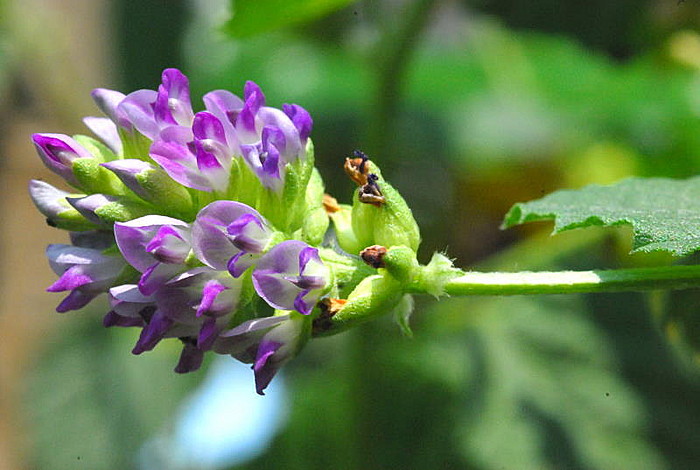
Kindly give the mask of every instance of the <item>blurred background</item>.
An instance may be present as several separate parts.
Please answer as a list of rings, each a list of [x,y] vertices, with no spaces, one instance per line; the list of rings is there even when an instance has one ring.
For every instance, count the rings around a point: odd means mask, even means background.
[[[700,340],[700,291],[497,298],[417,299],[412,338],[405,338],[389,317],[340,336],[313,341],[260,398],[254,393],[251,370],[231,360],[209,358],[201,371],[183,377],[172,373],[178,352],[166,344],[139,358],[129,353],[137,332],[101,328],[105,303],[61,316],[53,311],[60,295],[43,292],[55,279],[43,255],[47,243],[66,243],[66,233],[47,227],[26,194],[30,177],[61,183],[41,165],[28,139],[33,132],[87,133],[80,118],[97,113],[88,93],[97,86],[129,91],[157,87],[163,67],[180,67],[190,78],[195,103],[209,89],[224,88],[240,94],[246,79],[259,82],[272,106],[294,101],[313,114],[317,162],[331,194],[349,202],[353,186],[341,171],[342,159],[355,149],[366,151],[409,202],[422,230],[421,261],[437,250],[446,250],[459,267],[484,270],[547,270],[660,265],[678,262],[662,255],[629,255],[629,232],[623,229],[575,231],[550,238],[547,223],[500,231],[500,220],[513,203],[537,198],[556,189],[610,183],[632,175],[684,178],[700,173],[700,0],[540,0],[405,0],[245,1],[225,0],[0,0],[0,229],[2,257],[0,292],[0,469],[465,469],[484,470],[575,469],[700,469],[700,380],[697,351]]]

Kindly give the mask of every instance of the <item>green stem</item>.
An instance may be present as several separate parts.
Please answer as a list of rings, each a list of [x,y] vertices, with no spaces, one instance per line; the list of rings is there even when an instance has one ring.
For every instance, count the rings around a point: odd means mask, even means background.
[[[513,273],[495,272],[491,273],[479,272],[469,272],[448,281],[443,285],[445,294],[454,296],[471,295],[520,295],[584,293],[631,291],[641,291],[667,289],[684,289],[700,287],[700,265],[692,265],[629,269],[581,271],[541,272],[519,272]],[[426,289],[418,285],[410,287],[410,293],[426,293]]]

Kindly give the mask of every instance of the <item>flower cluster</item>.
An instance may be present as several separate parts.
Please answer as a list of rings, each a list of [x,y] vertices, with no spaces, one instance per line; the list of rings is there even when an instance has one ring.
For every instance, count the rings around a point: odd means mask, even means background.
[[[309,336],[355,297],[358,309],[385,309],[396,301],[396,295],[375,295],[387,302],[367,302],[359,290],[366,277],[377,274],[353,254],[370,244],[407,245],[414,254],[420,238],[407,205],[362,153],[345,164],[361,187],[352,209],[330,204],[314,162],[310,114],[297,104],[284,105],[281,110],[266,105],[264,94],[254,82],[246,82],[242,98],[222,89],[203,95],[204,111],[193,112],[188,80],[178,69],[166,69],[158,90],[139,90],[126,95],[114,90],[95,89],[92,96],[105,117],[85,117],[84,122],[98,138],[38,133],[31,137],[42,162],[74,189],[70,193],[34,179],[30,184],[30,196],[50,225],[70,231],[72,244],[50,245],[46,253],[58,279],[47,291],[69,293],[56,309],[60,312],[80,309],[105,292],[111,304],[103,325],[141,328],[133,354],[152,350],[163,338],[179,338],[183,346],[176,372],[187,372],[199,369],[206,351],[230,355],[253,366],[257,392],[262,394],[280,366],[296,355]],[[338,235],[330,241],[326,233],[332,217]],[[361,318],[349,306],[347,318]]]

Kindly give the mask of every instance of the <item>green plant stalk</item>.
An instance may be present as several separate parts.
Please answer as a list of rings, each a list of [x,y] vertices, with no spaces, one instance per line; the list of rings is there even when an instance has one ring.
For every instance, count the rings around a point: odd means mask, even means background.
[[[511,273],[501,272],[467,272],[451,279],[443,285],[444,293],[451,296],[480,295],[526,295],[636,291],[700,288],[700,265],[691,265],[611,270],[540,272],[515,272]],[[408,287],[408,293],[427,293],[426,289],[418,283]]]

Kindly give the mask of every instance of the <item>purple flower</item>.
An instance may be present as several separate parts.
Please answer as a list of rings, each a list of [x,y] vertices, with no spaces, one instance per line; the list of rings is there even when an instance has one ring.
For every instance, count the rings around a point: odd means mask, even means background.
[[[294,104],[283,104],[283,112],[290,118],[297,129],[303,146],[305,147],[308,138],[311,132],[313,125],[313,121],[309,113],[301,106]]]
[[[118,91],[101,88],[96,88],[91,93],[93,100],[100,110],[111,120],[116,124],[118,124],[123,127],[127,126],[127,122],[119,119],[118,111],[117,110],[118,106],[125,97],[125,95]]]
[[[121,155],[123,151],[123,145],[116,126],[113,121],[108,118],[87,116],[83,120],[84,124],[97,136],[101,139],[114,154]]]
[[[188,125],[192,124],[193,114],[190,100],[189,81],[185,75],[177,69],[173,68],[169,68],[164,70],[162,74],[162,84],[159,86],[158,93],[154,107],[154,113],[157,121],[163,123],[171,124]]]
[[[143,199],[147,201],[151,200],[151,195],[138,178],[139,175],[150,170],[155,170],[156,167],[142,160],[136,159],[120,159],[100,164],[114,173],[130,190]]]
[[[190,252],[191,241],[189,224],[174,218],[156,215],[149,215],[126,222],[115,224],[114,230],[117,246],[128,263],[142,273],[138,286],[140,291],[145,295],[151,295],[173,277],[187,270],[185,262]]]
[[[265,106],[265,97],[259,86],[250,80],[245,86],[243,100],[228,92],[219,90],[205,95],[204,100],[208,111],[219,119],[227,136],[229,147],[235,155],[242,155],[247,164],[265,187],[274,191],[280,191],[284,182],[284,168],[286,164],[306,156],[306,145],[312,125],[311,117],[304,109],[296,105],[285,105],[285,111]]]
[[[160,139],[151,146],[150,155],[172,178],[185,186],[205,191],[224,191],[228,188],[234,154],[234,150],[229,146],[229,139],[222,123],[214,114],[207,112],[199,112],[194,118],[191,129],[180,126],[171,127],[161,133]]]
[[[274,247],[259,260],[253,274],[253,284],[258,294],[270,305],[277,309],[284,310],[296,310],[305,315],[309,314],[322,294],[328,282],[330,275],[329,269],[323,264],[316,249],[301,241],[291,240],[280,243]]]
[[[161,131],[171,126],[191,126],[193,115],[189,92],[189,83],[187,77],[178,70],[171,68],[163,71],[161,84],[158,91],[150,90],[138,90],[129,94],[120,101],[114,112],[117,123],[122,127],[128,130],[135,128],[142,134],[152,140],[156,140],[160,135]]]
[[[228,270],[234,277],[238,277],[257,260],[269,241],[272,234],[272,229],[262,216],[252,208],[242,203],[231,201],[216,201],[203,208],[198,214],[192,226],[193,251],[200,260],[212,268],[219,270]]]
[[[232,148],[238,141],[234,126],[240,113],[244,106],[244,102],[237,95],[225,90],[215,90],[204,95],[203,100],[207,111],[217,117],[222,124],[226,133],[226,137]]]
[[[118,105],[115,113],[118,120],[118,124],[123,128],[129,131],[135,129],[142,134],[152,140],[156,138],[160,132],[161,127],[155,118],[154,107],[157,96],[157,92],[153,90],[144,90],[135,91],[126,96]]]
[[[49,245],[46,254],[59,279],[46,290],[69,293],[56,309],[60,312],[81,308],[102,292],[108,292],[111,309],[103,319],[104,326],[139,327],[141,332],[132,352],[136,355],[153,349],[164,338],[179,338],[183,347],[175,371],[181,373],[198,370],[208,349],[253,364],[257,393],[262,394],[281,366],[296,355],[311,335],[312,313],[320,297],[329,291],[331,271],[321,260],[318,249],[300,241],[277,241],[300,233],[296,224],[287,223],[279,194],[300,204],[294,214],[306,207],[305,189],[294,182],[306,180],[310,165],[287,166],[305,158],[313,123],[310,114],[298,105],[285,104],[282,110],[266,106],[265,94],[252,80],[245,84],[242,98],[223,90],[212,91],[203,97],[206,110],[194,113],[190,99],[189,80],[177,68],[164,70],[157,90],[138,90],[127,95],[114,90],[94,89],[91,96],[105,117],[84,117],[84,124],[103,142],[57,134],[33,134],[32,141],[45,165],[81,191],[72,195],[37,180],[30,184],[30,196],[51,224],[71,231],[72,245]],[[254,291],[278,311],[273,317],[256,318],[255,307],[262,306]],[[255,209],[232,198],[252,203],[283,228],[294,225],[283,235]]]
[[[115,245],[114,235],[112,231],[96,230],[89,230],[85,231],[77,231],[69,233],[70,240],[72,245],[78,247],[95,249],[100,250],[104,250],[111,248]]]
[[[311,330],[310,318],[293,313],[249,320],[230,330],[221,333],[219,341],[215,347],[216,352],[230,354],[245,363],[253,363],[257,393],[263,395],[265,390],[277,372],[284,364],[297,355],[310,336]]]
[[[184,343],[183,353],[175,371],[184,372],[194,370],[200,365],[203,352],[212,348],[220,333],[228,327],[238,305],[241,287],[241,282],[223,273],[207,268],[196,268],[176,276],[164,283],[152,294],[144,295],[138,285],[124,285],[115,287],[110,290],[110,301],[112,308],[104,320],[106,326],[143,326],[143,330],[132,352],[138,354],[151,350],[164,338],[179,337]]]
[[[47,247],[47,256],[52,269],[60,276],[58,280],[46,289],[49,292],[57,292],[70,291],[69,295],[59,304],[56,310],[61,313],[82,308],[98,295],[108,290],[114,283],[126,265],[122,257],[105,255],[99,250],[59,244],[52,244]]]
[[[74,230],[84,230],[94,228],[94,224],[87,220],[69,204],[67,198],[71,195],[64,191],[60,190],[45,182],[37,180],[31,180],[29,186],[30,197],[39,211],[47,218],[47,223],[52,226]]]
[[[280,153],[278,149],[271,141],[270,137],[280,133],[279,129],[269,126],[263,129],[262,139],[259,143],[252,145],[241,145],[241,151],[246,162],[264,186],[278,192],[282,189],[283,185],[284,170],[283,169],[285,163],[281,159]]]
[[[72,171],[72,165],[74,160],[81,158],[94,158],[92,154],[72,138],[62,134],[38,133],[32,135],[32,140],[41,159],[46,167],[63,178],[70,184],[76,187],[81,187]]]

